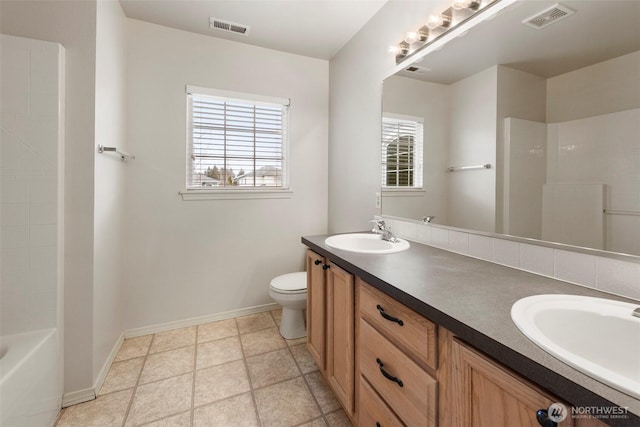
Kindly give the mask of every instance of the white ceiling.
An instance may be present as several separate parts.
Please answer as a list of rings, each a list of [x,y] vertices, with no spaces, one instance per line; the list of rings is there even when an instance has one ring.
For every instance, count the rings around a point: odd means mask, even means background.
[[[282,51],[322,59],[329,59],[339,51],[365,24],[384,4],[388,0],[119,0],[127,17],[178,29]],[[249,36],[220,31],[209,27],[209,17],[250,26]]]

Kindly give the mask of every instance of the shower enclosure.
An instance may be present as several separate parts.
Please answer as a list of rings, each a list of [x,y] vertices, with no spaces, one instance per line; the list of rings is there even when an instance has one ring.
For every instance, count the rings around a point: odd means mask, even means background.
[[[59,44],[0,34],[1,73],[0,100],[0,262],[0,424],[4,427],[48,427],[53,425],[61,404],[62,390],[62,350],[63,206],[64,77],[64,50]]]

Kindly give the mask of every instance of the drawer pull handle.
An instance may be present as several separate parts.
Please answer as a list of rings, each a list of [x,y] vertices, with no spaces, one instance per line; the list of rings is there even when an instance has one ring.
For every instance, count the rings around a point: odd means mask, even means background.
[[[389,321],[398,323],[401,327],[404,323],[402,320],[395,317],[391,316],[385,312],[382,306],[378,304],[376,307],[379,311],[382,317]]]
[[[382,361],[378,358],[376,360],[377,364],[378,362],[380,372],[381,372],[384,377],[393,382],[395,382],[401,387],[403,387],[403,382],[398,378],[391,375],[384,369],[384,365]]]
[[[381,424],[378,422],[376,422],[376,427],[381,427]]]
[[[316,265],[318,265],[322,263],[322,261],[317,259],[314,261],[315,266]]]
[[[322,267],[325,271],[330,268],[330,265],[326,264],[325,263]]]

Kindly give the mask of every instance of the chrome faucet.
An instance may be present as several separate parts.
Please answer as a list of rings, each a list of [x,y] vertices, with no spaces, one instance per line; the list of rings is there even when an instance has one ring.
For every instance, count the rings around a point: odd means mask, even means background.
[[[435,220],[435,216],[424,216],[422,220],[423,222],[423,224],[431,223],[434,218]]]
[[[397,237],[392,234],[390,227],[386,227],[385,221],[379,216],[374,216],[374,220],[369,221],[375,224],[371,232],[381,235],[381,239],[387,241],[391,243],[395,243],[399,241]]]
[[[368,222],[370,222],[374,223],[374,226],[372,230],[373,233],[380,234],[386,229],[385,222],[382,217],[376,215],[373,219]]]

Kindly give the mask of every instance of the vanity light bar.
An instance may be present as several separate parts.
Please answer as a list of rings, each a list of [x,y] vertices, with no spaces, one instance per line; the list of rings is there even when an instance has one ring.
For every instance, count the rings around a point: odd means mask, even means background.
[[[454,0],[452,6],[439,14],[429,16],[425,24],[416,31],[411,31],[406,33],[404,39],[396,45],[390,47],[389,52],[395,54],[397,65],[409,56],[419,50],[423,47],[428,45],[458,25],[490,6],[503,0]],[[456,16],[462,12],[463,16]]]

